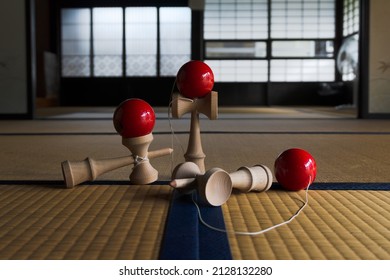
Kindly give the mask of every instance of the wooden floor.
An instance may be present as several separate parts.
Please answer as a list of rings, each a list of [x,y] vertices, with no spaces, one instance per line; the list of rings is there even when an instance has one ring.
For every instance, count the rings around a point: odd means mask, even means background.
[[[171,192],[167,184],[174,166],[182,161],[188,138],[189,115],[177,120],[170,119],[167,108],[156,108],[157,118],[151,150],[174,146],[174,156],[150,160],[159,173],[159,183],[151,186],[127,185],[131,167],[124,167],[101,176],[95,182],[68,190],[64,189],[60,163],[65,160],[81,160],[88,156],[98,159],[122,156],[128,154],[112,124],[113,108],[46,108],[39,111],[35,120],[0,121],[0,144],[3,149],[0,161],[0,259],[157,259]],[[318,166],[317,183],[379,183],[390,184],[390,120],[357,120],[354,111],[327,108],[221,108],[218,120],[211,121],[201,117],[202,144],[206,157],[206,168],[219,167],[229,172],[245,165],[264,164],[272,168],[276,158],[285,148],[298,147],[308,150],[316,159]],[[390,259],[390,196],[388,191],[317,191],[311,190],[309,206],[298,219],[289,225],[259,236],[252,237],[229,234],[229,241],[234,259]],[[287,219],[301,205],[304,192],[290,193],[272,189],[268,193],[234,194],[222,208],[228,230],[257,230]]]

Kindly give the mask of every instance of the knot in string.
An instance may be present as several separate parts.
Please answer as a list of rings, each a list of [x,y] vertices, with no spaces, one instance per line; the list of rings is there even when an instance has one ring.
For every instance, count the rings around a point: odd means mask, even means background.
[[[149,161],[148,157],[147,156],[143,157],[136,155],[134,157],[133,155],[134,161],[134,167],[135,167],[143,162]]]

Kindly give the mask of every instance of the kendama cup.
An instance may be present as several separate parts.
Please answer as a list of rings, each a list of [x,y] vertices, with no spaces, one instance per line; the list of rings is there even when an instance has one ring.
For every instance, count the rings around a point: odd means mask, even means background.
[[[152,132],[148,134],[143,136],[131,138],[122,138],[122,144],[128,148],[133,156],[134,160],[134,166],[132,171],[129,177],[131,182],[135,184],[150,184],[158,179],[158,171],[153,167],[149,161],[148,154],[148,150],[150,145],[153,140]]]
[[[199,170],[198,166],[192,162],[184,162],[184,169],[182,164],[174,171],[174,175],[176,178],[181,177],[181,179],[176,179],[171,182],[170,185],[183,193],[189,193],[195,190],[197,191],[202,202],[204,202],[212,206],[219,206],[225,203],[230,197],[232,190],[232,182],[228,173],[220,168],[213,168],[209,170],[204,174],[196,174],[196,171]],[[186,177],[191,175],[196,176],[193,178]],[[185,167],[191,167],[188,169]]]

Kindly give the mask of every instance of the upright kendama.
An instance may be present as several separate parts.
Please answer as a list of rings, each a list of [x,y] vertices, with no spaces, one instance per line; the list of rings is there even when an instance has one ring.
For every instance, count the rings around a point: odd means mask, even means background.
[[[191,119],[189,139],[186,153],[184,155],[186,161],[193,162],[200,168],[201,172],[205,172],[205,165],[204,160],[206,156],[203,151],[200,133],[199,114],[203,114],[211,120],[217,119],[218,115],[218,92],[212,91],[214,84],[214,75],[210,67],[205,62],[194,60],[186,63],[180,68],[177,74],[176,82],[179,93],[173,94],[172,101],[172,116],[175,118],[179,118],[187,113],[191,113]]]
[[[116,130],[122,137],[122,144],[129,149],[131,155],[116,158],[95,160],[89,157],[82,161],[74,161],[76,162],[67,161],[61,162],[63,175],[67,188],[71,188],[86,181],[92,181],[104,173],[129,165],[134,165],[131,173],[129,177],[132,184],[150,184],[158,179],[158,172],[151,164],[149,159],[171,154],[173,150],[169,148],[162,149],[154,151],[148,151],[150,145],[153,140],[152,130],[155,124],[155,113],[151,106],[144,100],[134,98],[123,101],[116,109],[113,118],[113,123]]]

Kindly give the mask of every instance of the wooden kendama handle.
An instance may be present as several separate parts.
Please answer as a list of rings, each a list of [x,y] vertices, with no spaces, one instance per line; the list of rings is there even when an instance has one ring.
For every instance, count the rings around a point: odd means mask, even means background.
[[[202,173],[206,172],[205,171],[205,165],[204,160],[206,156],[203,151],[201,140],[199,120],[199,113],[196,111],[192,111],[191,116],[190,133],[189,137],[187,150],[184,156],[187,162],[194,162],[198,166]]]
[[[271,187],[273,179],[272,173],[270,169],[264,165],[256,165],[252,167],[241,167],[236,171],[229,174],[232,180],[233,188],[238,189],[243,192],[258,191],[258,192],[267,191]]]
[[[204,97],[192,99],[186,98],[178,94],[174,94],[172,102],[172,116],[175,118],[179,118],[183,115],[187,113],[191,113],[191,122],[189,139],[187,151],[184,156],[187,161],[196,163],[204,174],[205,168],[204,160],[206,156],[203,151],[201,141],[199,121],[199,114],[204,114],[211,120],[217,119],[218,113],[218,92],[212,91]]]
[[[270,188],[272,184],[273,178],[271,170],[267,167],[263,165],[256,165],[252,167],[247,167],[245,166],[240,168],[236,171],[229,174],[230,178],[232,182],[232,187],[239,190],[243,192],[258,191],[266,191]],[[185,189],[196,188],[196,181],[200,178],[202,178],[206,175],[202,175],[200,171],[195,165],[185,163],[179,166],[177,173],[181,173],[181,178],[174,179],[170,182],[170,186],[180,189]],[[186,174],[196,174],[194,178],[183,178]]]
[[[67,188],[72,188],[77,185],[86,181],[91,181],[95,180],[98,176],[110,171],[126,166],[136,163],[136,159],[131,155],[129,156],[119,157],[115,158],[103,159],[96,160],[89,157],[82,161],[65,161],[61,163],[64,180]],[[147,152],[147,159],[155,158],[171,154],[174,151],[170,148],[167,148],[158,150]]]

